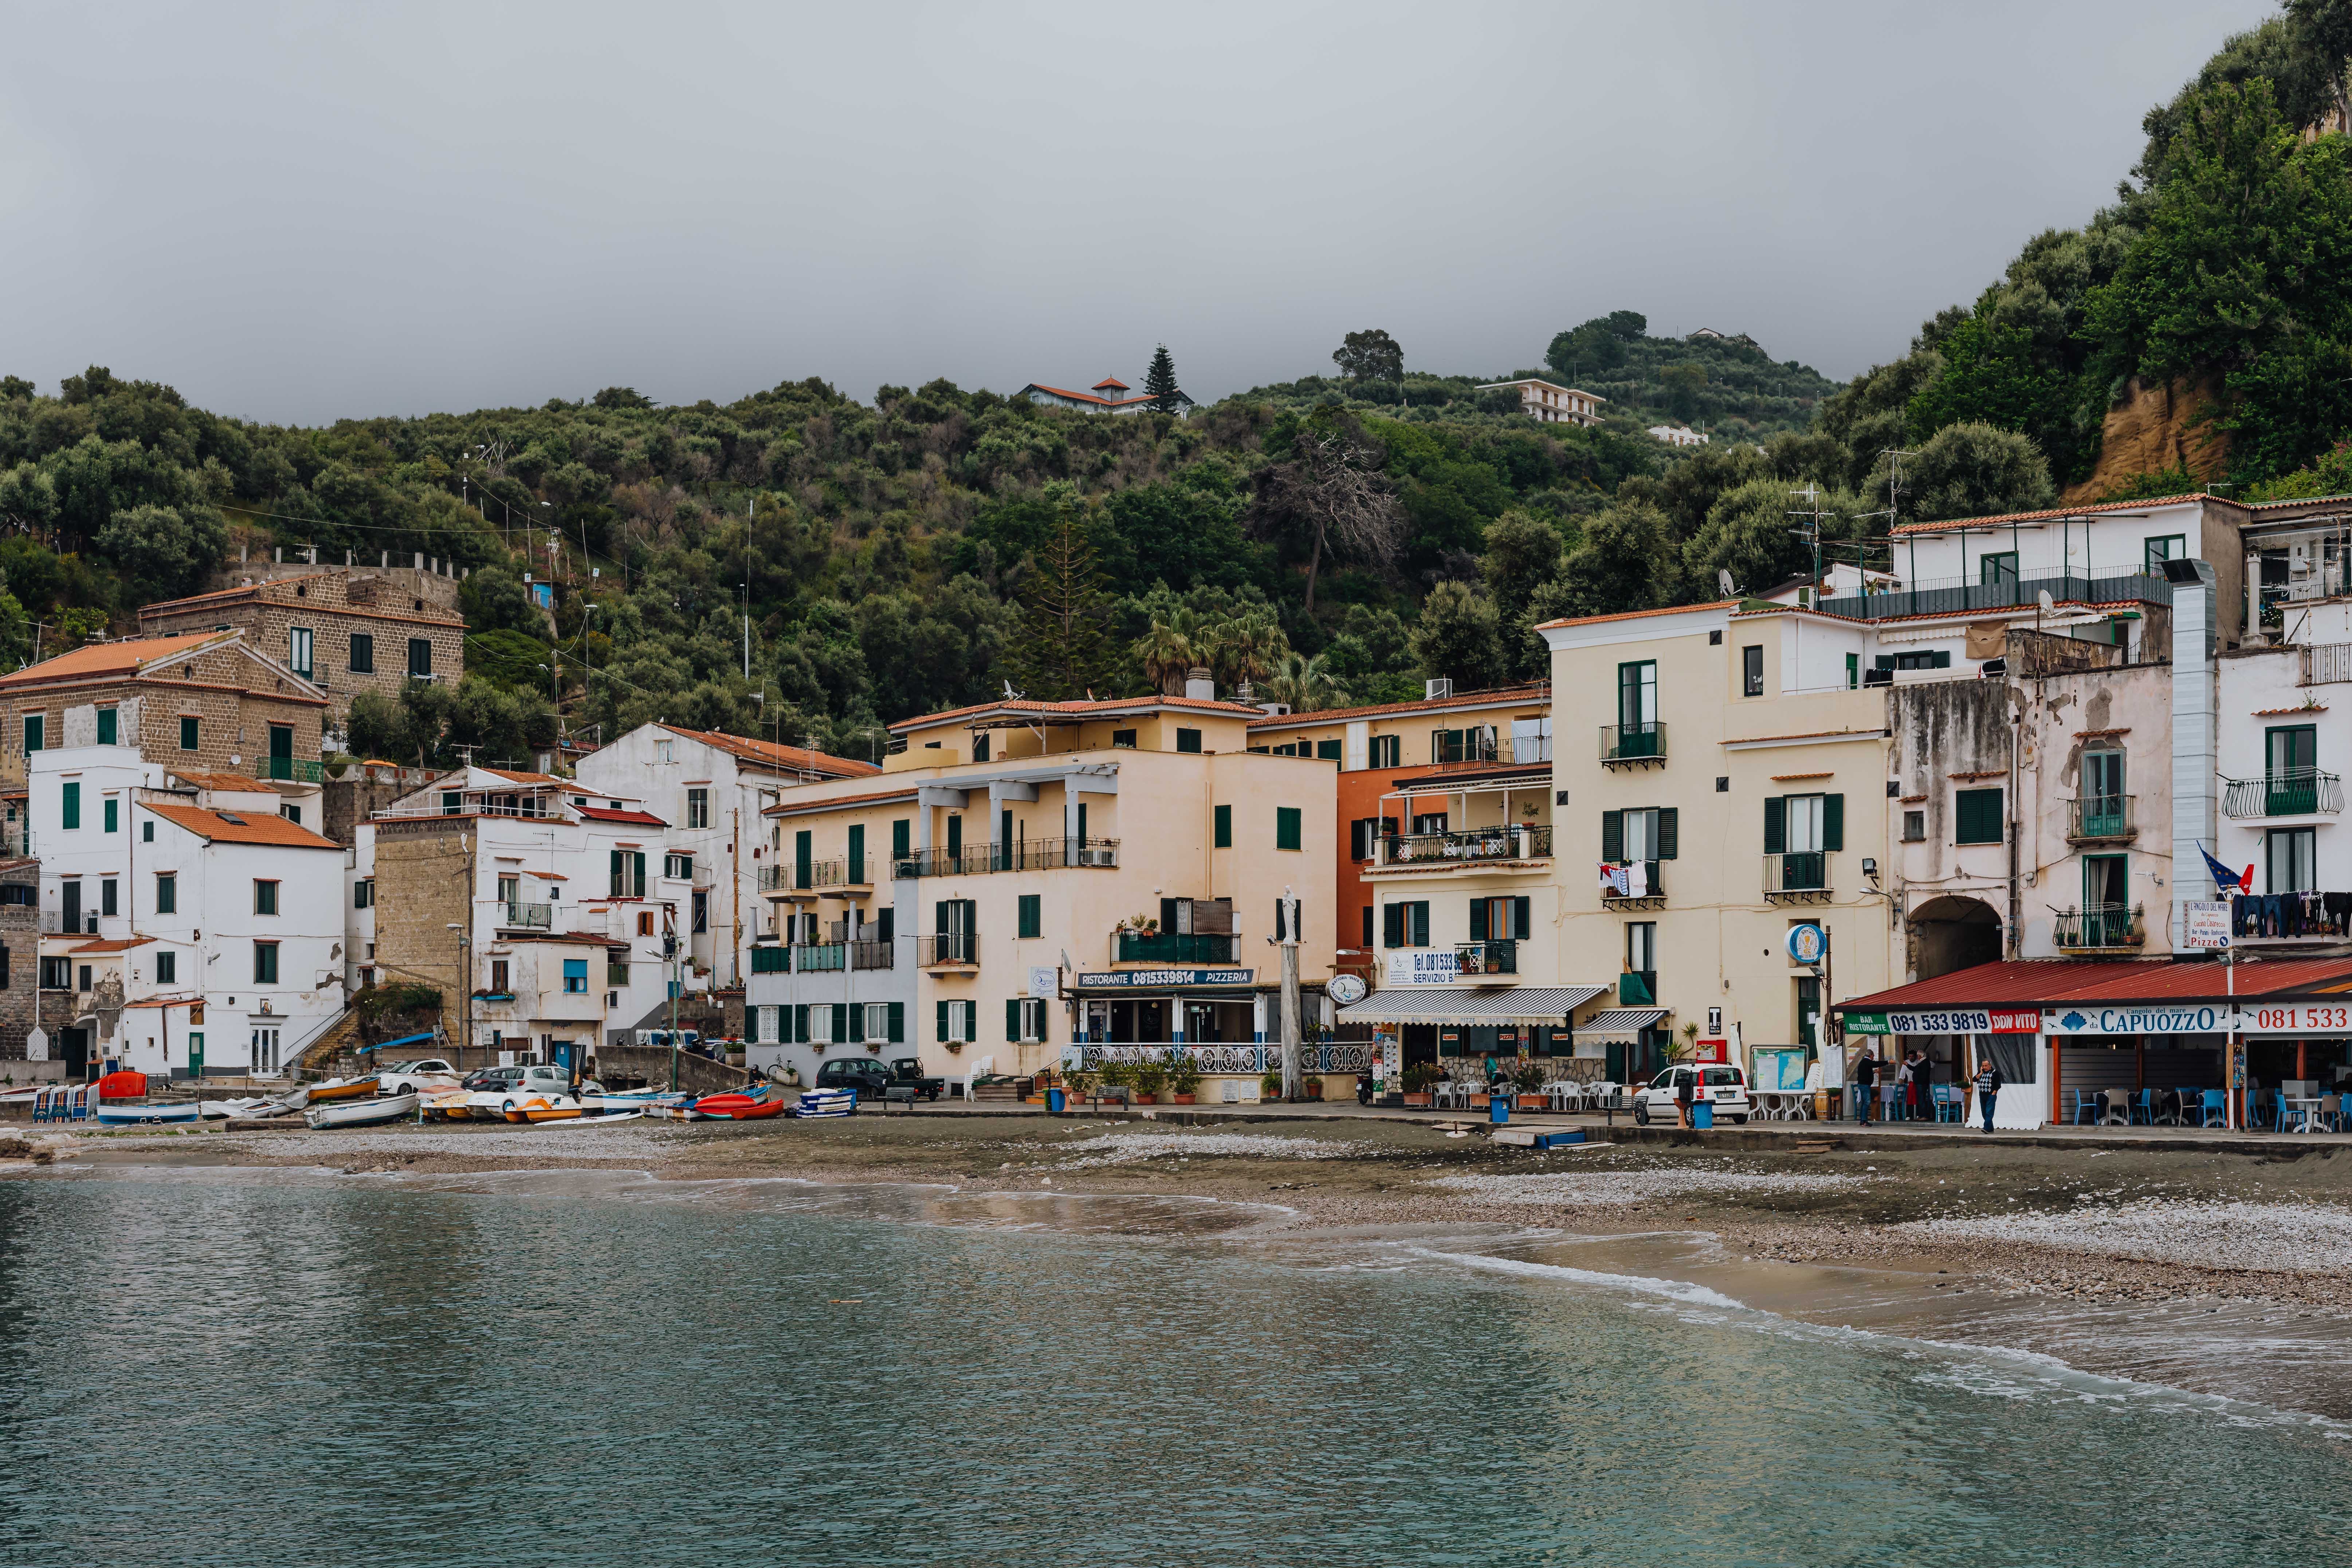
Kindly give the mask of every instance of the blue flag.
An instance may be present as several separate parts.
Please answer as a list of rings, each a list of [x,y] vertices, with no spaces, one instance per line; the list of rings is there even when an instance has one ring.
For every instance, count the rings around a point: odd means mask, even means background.
[[[2200,842],[2199,847],[2218,889],[2243,889],[2246,878],[2221,862],[2206,850]]]

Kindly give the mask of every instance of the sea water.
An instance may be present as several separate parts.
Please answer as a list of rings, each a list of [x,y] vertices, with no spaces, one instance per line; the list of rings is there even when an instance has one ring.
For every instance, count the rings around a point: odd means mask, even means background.
[[[1798,1330],[1709,1290],[1418,1244],[1262,1245],[1222,1235],[1250,1217],[1232,1205],[850,1192],[788,1183],[663,1184],[604,1173],[424,1183],[250,1169],[58,1175],[0,1183],[0,1563],[48,1564],[1479,1563],[2301,1564],[2352,1560],[2351,1443],[2329,1422],[2073,1373],[2055,1363],[1877,1334]]]

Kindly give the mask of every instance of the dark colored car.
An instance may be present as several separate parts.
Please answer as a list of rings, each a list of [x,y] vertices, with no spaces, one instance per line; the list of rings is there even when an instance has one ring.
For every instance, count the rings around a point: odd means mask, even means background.
[[[916,1097],[937,1100],[945,1091],[944,1079],[923,1077],[915,1058],[903,1058],[890,1066],[872,1058],[830,1059],[820,1066],[814,1087],[819,1089],[856,1089],[860,1103],[879,1102],[893,1089],[911,1090]]]
[[[478,1070],[463,1079],[461,1088],[472,1092],[493,1092],[503,1089],[520,1080],[525,1071],[521,1067],[493,1067]]]

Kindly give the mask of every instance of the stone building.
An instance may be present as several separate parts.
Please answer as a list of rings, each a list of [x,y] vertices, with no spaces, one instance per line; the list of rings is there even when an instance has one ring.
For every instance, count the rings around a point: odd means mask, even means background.
[[[235,630],[90,645],[0,678],[0,779],[22,784],[29,754],[63,745],[133,745],[142,755],[174,770],[236,773],[282,781],[315,781],[320,775],[320,741],[328,699],[320,689],[257,649]]]
[[[28,1059],[27,1037],[35,1023],[39,862],[28,857],[0,861],[0,1078],[20,1080],[28,1076],[47,1076],[52,1069],[19,1067]]]
[[[454,681],[463,673],[465,625],[462,616],[391,577],[341,570],[321,570],[146,606],[141,612],[142,632],[152,637],[229,629],[328,694],[332,728],[341,731],[353,696],[364,689],[396,696],[411,678]]]

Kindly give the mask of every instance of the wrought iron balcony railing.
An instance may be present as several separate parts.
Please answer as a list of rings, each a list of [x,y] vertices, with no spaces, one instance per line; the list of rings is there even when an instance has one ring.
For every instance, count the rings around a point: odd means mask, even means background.
[[[1381,839],[1379,862],[1382,866],[1548,858],[1553,852],[1552,827],[1547,824],[1528,824],[1443,833],[1406,835]]]
[[[1824,850],[1765,855],[1763,889],[1768,900],[1820,901],[1826,899],[1831,889],[1832,855]]]
[[[2081,843],[2130,839],[2136,836],[2135,795],[2109,795],[2080,798],[2069,802],[2068,838],[2071,842]]]
[[[1458,973],[1465,977],[1485,976],[1509,976],[1517,974],[1517,942],[1514,940],[1497,940],[1455,944]]]
[[[1115,961],[1124,963],[1207,963],[1228,964],[1235,962],[1236,937],[1232,934],[1121,932],[1116,935]]]
[[[2258,779],[2225,780],[2223,814],[2237,818],[2342,813],[2345,804],[2340,776],[2315,769],[2283,770]]]
[[[1644,764],[1664,762],[1667,755],[1667,726],[1662,722],[1605,725],[1601,727],[1600,759],[1604,765]]]
[[[977,963],[977,932],[944,932],[917,937],[917,967],[929,968],[951,965],[971,965]]]
[[[2066,952],[2100,952],[2139,948],[2146,941],[2143,907],[2115,904],[2095,904],[2056,913],[2053,945]]]

